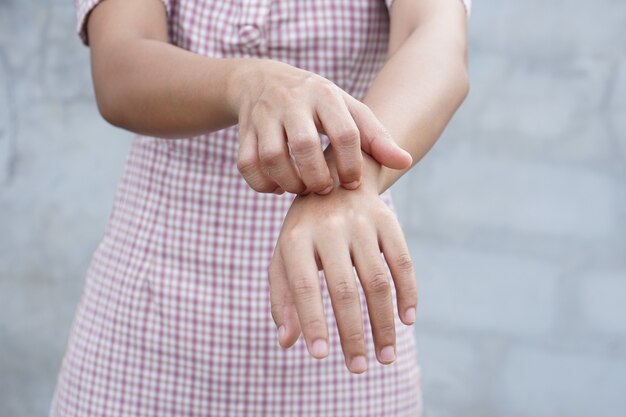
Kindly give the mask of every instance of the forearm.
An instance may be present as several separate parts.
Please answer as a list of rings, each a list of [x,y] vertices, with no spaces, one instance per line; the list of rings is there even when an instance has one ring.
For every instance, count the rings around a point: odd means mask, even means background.
[[[422,23],[396,47],[392,46],[391,55],[373,82],[364,100],[390,132],[395,141],[413,156],[413,165],[419,161],[433,145],[467,94],[468,86],[466,63],[466,39],[465,16],[459,3],[460,9],[452,7],[433,13],[433,17]],[[377,169],[379,194],[387,189],[410,168],[403,170],[396,170],[385,167],[375,169],[371,163],[368,170]]]
[[[161,137],[187,137],[220,129],[237,123],[237,114],[230,100],[229,88],[232,75],[242,63],[240,59],[212,59],[192,53],[163,42],[147,39],[137,39],[127,43],[123,48],[92,48],[92,66],[97,102],[103,116],[112,124],[137,133]]]
[[[92,70],[97,102],[102,115],[112,124],[137,133],[163,137],[187,137],[220,129],[237,123],[238,115],[233,100],[232,87],[235,83],[235,76],[244,68],[262,60],[209,58],[183,49],[168,43],[166,14],[162,2],[155,0],[108,0],[100,3],[92,10],[87,21],[87,36],[91,49]]]

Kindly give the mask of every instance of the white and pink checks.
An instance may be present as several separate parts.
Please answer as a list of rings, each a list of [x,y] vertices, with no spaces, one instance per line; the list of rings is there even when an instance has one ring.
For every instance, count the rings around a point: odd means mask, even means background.
[[[137,136],[134,140],[104,238],[93,256],[59,376],[51,411],[51,417],[275,417],[416,417],[421,411],[419,375],[412,329],[403,325],[397,317],[397,361],[385,367],[376,361],[371,334],[367,334],[370,367],[365,374],[353,375],[346,370],[326,285],[321,281],[331,340],[330,357],[320,361],[310,358],[302,338],[289,351],[278,347],[275,326],[270,315],[267,269],[278,233],[294,195],[258,194],[248,187],[236,169],[238,133],[236,126],[195,138],[171,140]],[[384,60],[388,41],[388,7],[393,0],[163,0],[167,9],[171,42],[186,49],[211,57],[263,57],[283,61],[325,76],[354,96],[361,99]],[[100,0],[76,0],[79,32],[84,39],[84,21],[89,12]],[[388,191],[381,196],[393,208]],[[368,310],[361,291],[363,313]],[[369,329],[369,318],[364,314],[365,329]]]

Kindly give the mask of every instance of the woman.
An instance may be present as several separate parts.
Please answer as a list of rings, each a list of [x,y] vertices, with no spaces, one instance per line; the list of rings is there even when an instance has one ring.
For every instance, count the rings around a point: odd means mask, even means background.
[[[415,321],[417,291],[409,253],[394,213],[389,187],[430,149],[467,93],[465,9],[460,0],[239,0],[77,0],[79,35],[91,48],[93,78],[99,110],[108,122],[136,133],[104,239],[94,255],[59,376],[51,416],[379,416],[417,416],[422,408],[411,324]]]

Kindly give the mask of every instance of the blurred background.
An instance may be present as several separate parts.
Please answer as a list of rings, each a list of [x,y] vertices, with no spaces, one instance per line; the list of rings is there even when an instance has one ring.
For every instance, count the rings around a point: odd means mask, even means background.
[[[417,265],[421,299],[416,333],[421,361],[426,417],[478,416],[537,417],[626,416],[626,3],[622,0],[484,0],[475,2],[470,24],[471,94],[433,151],[392,189],[396,205]],[[0,417],[45,416],[90,257],[102,235],[132,135],[107,125],[99,116],[92,93],[88,55],[75,34],[74,8],[70,0],[0,0]]]

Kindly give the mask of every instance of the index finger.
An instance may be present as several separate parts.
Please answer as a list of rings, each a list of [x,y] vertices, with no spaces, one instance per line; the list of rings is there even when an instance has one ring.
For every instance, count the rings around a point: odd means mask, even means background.
[[[395,218],[390,218],[378,232],[380,247],[391,272],[396,291],[398,313],[403,323],[410,325],[414,323],[416,319],[416,309],[418,301],[418,293],[415,272],[408,248],[400,225]]]
[[[362,168],[362,158],[360,138],[360,132],[344,100],[333,96],[329,96],[332,97],[317,105],[316,111],[324,132],[328,137],[336,153],[337,173],[342,186],[348,189],[356,189],[360,184]]]

